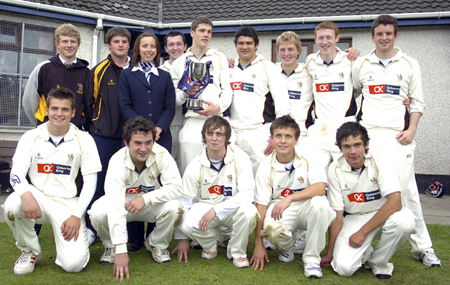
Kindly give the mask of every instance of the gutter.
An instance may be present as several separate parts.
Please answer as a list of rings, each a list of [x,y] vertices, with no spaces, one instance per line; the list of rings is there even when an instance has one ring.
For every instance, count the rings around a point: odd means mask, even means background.
[[[157,23],[131,19],[97,13],[83,11],[67,8],[19,0],[0,0],[0,3],[40,10],[49,11],[57,13],[96,19],[101,19],[104,21],[111,21],[119,24],[134,25],[138,28],[151,28],[162,29],[185,28],[190,28],[191,22],[173,23],[164,24],[161,22]],[[214,27],[227,26],[260,25],[298,24],[315,23],[324,21],[343,22],[366,22],[374,20],[380,14],[368,14],[366,15],[332,16],[289,18],[247,20],[213,21]],[[424,19],[438,19],[450,17],[450,11],[441,11],[439,12],[411,13],[389,14],[399,20]],[[162,5],[162,1],[159,1],[158,5]]]

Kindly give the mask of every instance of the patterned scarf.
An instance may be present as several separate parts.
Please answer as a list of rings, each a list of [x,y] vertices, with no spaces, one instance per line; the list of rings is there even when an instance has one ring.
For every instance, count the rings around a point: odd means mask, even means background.
[[[149,63],[144,62],[140,61],[138,62],[139,66],[141,67],[148,82],[150,84],[151,69],[154,67],[154,63],[153,62]]]

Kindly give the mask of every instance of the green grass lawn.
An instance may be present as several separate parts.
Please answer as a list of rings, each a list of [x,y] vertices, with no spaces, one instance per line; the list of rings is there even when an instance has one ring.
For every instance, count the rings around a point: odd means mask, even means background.
[[[388,280],[379,280],[368,270],[360,269],[351,277],[347,278],[338,276],[332,269],[323,268],[324,276],[320,279],[312,280],[304,276],[301,256],[296,255],[294,262],[288,264],[277,261],[277,251],[269,251],[270,262],[263,271],[256,271],[251,268],[243,269],[235,268],[230,260],[226,259],[226,249],[220,249],[217,257],[212,260],[206,260],[201,258],[200,250],[190,250],[188,263],[177,263],[176,256],[172,256],[172,262],[165,264],[157,264],[152,261],[151,254],[143,248],[137,252],[130,253],[130,279],[122,282],[115,280],[112,265],[100,265],[99,259],[104,250],[100,241],[90,247],[91,257],[89,264],[82,272],[74,274],[67,273],[54,263],[56,254],[52,233],[50,225],[44,225],[40,235],[40,240],[43,253],[43,257],[37,264],[33,273],[22,276],[16,276],[13,271],[13,266],[20,253],[14,244],[14,238],[6,223],[0,223],[0,284],[113,284],[117,283],[138,284],[284,284],[294,284],[312,282],[318,284],[430,284],[439,285],[450,284],[450,226],[434,225],[428,226],[436,252],[442,263],[442,268],[429,268],[414,259],[410,253],[410,246],[407,241],[391,260],[395,267],[393,277]],[[250,258],[254,247],[253,237],[251,235],[248,254]],[[171,250],[176,246],[174,241],[169,248]]]

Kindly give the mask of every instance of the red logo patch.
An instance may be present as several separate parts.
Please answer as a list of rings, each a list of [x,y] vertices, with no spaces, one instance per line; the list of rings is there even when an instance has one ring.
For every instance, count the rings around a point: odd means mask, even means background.
[[[362,203],[366,202],[365,199],[364,193],[354,193],[347,195],[347,196],[350,202],[353,202]]]
[[[140,193],[140,188],[139,186],[137,187],[133,187],[126,189],[126,193],[129,194],[136,194]]]
[[[369,85],[369,90],[370,94],[384,94],[385,92],[385,85],[371,85],[370,87]]]
[[[328,83],[324,83],[320,84],[316,84],[316,92],[330,92],[330,84]]]
[[[291,194],[291,190],[290,189],[286,189],[282,191],[281,194],[282,197],[286,197],[290,195]]]
[[[38,164],[38,173],[54,173],[55,165],[56,164]]]
[[[243,83],[241,82],[231,82],[230,84],[232,89],[235,90],[242,90],[242,87]]]
[[[215,186],[210,186],[212,187],[208,188],[210,194],[214,194],[221,195],[222,193],[222,186],[217,185],[213,185]]]

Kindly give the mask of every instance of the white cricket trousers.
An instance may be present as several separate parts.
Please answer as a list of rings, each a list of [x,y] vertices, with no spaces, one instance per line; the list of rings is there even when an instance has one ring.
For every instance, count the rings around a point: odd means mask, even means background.
[[[42,217],[36,220],[25,218],[22,209],[22,198],[15,192],[11,193],[3,205],[6,222],[10,227],[16,240],[16,245],[19,250],[27,252],[31,251],[37,255],[42,251],[34,227],[35,223],[42,224],[51,224],[53,231],[57,255],[54,262],[68,272],[80,272],[88,263],[90,256],[84,215],[80,220],[81,224],[77,241],[73,238],[69,241],[65,240],[61,231],[61,227],[64,221],[71,217],[72,210],[76,207],[78,201],[78,197],[71,198],[51,197],[47,196],[36,188],[31,186],[31,193],[37,201],[41,210]]]
[[[172,201],[151,205],[147,205],[137,214],[127,212],[126,221],[131,222],[136,221],[156,223],[155,229],[152,232],[149,237],[149,244],[155,247],[165,249],[169,246],[170,241],[172,240],[174,228],[181,220],[183,210],[178,200],[172,200]],[[91,218],[92,224],[96,230],[98,235],[102,240],[105,247],[114,247],[110,234],[110,230],[107,213],[108,203],[106,196],[103,196],[96,201],[88,212]],[[126,194],[126,202],[124,205],[134,198],[136,197],[136,195],[130,194]]]
[[[275,221],[271,216],[275,204],[280,200],[272,201],[266,213],[263,230],[261,232],[261,236],[265,237],[282,252],[293,253],[293,249],[295,241],[294,233],[297,229],[306,230],[306,243],[304,252],[302,258],[303,262],[320,263],[321,258],[320,253],[325,248],[326,240],[326,233],[331,222],[335,220],[336,216],[336,212],[331,207],[326,196],[316,196],[308,200],[297,202],[293,202],[282,214],[282,220]]]
[[[431,252],[435,252],[432,248],[432,242],[425,223],[423,216],[419,193],[415,179],[414,164],[415,142],[407,145],[401,145],[395,138],[399,132],[391,129],[378,127],[374,128],[367,128],[370,140],[369,143],[369,149],[375,149],[386,154],[390,159],[399,177],[401,183],[402,199],[402,205],[412,211],[416,218],[416,226],[415,224],[416,233],[411,234],[409,241],[412,247],[411,252],[416,254],[426,250]]]
[[[177,164],[177,167],[180,168],[179,149],[180,144],[179,141],[179,133],[182,127],[181,125],[171,125],[170,128],[170,130],[172,138],[172,147],[171,154]]]
[[[415,220],[414,214],[407,207],[391,215],[386,222],[368,234],[361,247],[357,248],[350,247],[349,238],[355,233],[377,213],[376,211],[370,213],[359,215],[345,215],[342,228],[336,239],[333,255],[333,259],[331,263],[333,268],[339,275],[347,277],[352,275],[367,261],[371,266],[374,275],[379,274],[385,274],[392,275],[394,267],[389,261],[394,254],[403,244],[414,230]],[[382,236],[377,246],[373,250],[371,245],[374,238]]]
[[[194,204],[186,214],[181,225],[181,230],[185,235],[199,243],[205,251],[217,251],[217,241],[222,241],[220,226],[225,226],[232,229],[231,237],[228,243],[228,250],[233,258],[237,259],[240,257],[247,258],[247,248],[249,235],[252,233],[260,216],[256,208],[253,204],[242,206],[224,219],[220,220],[217,216],[210,222],[208,231],[204,232],[199,229],[199,223],[202,218],[214,205],[202,202],[199,202]]]
[[[271,123],[266,123],[258,128],[249,130],[236,130],[237,145],[248,154],[251,160],[253,168],[253,173],[255,177],[260,164],[266,157],[264,153],[269,143],[270,129]]]

